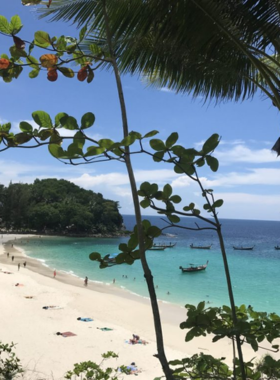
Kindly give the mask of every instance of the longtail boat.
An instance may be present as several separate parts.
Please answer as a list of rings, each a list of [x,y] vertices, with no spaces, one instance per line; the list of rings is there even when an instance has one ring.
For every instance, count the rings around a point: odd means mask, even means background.
[[[208,265],[209,262],[208,259],[205,265],[195,266],[194,264],[190,264],[189,263],[190,267],[184,268],[181,266],[178,268],[181,269],[182,273],[191,273],[195,272],[204,271]]]
[[[239,247],[233,246],[233,249],[236,250],[244,250],[248,251],[249,250],[253,250],[254,248],[254,246],[249,247],[237,246]]]
[[[280,250],[280,245],[279,247],[278,245],[274,247],[275,249],[276,250]]]
[[[171,243],[167,244],[163,243],[154,243],[153,246],[153,248],[159,248],[157,247],[166,248],[172,248],[178,243]]]
[[[146,249],[149,250],[161,251],[165,250],[165,247],[159,246],[153,246],[149,248]]]
[[[212,244],[208,246],[195,246],[192,244],[191,243],[190,248],[195,249],[203,249],[207,250],[211,249]]]

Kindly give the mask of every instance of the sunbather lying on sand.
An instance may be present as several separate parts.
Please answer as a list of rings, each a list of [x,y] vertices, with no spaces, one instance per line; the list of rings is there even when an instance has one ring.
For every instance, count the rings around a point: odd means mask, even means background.
[[[62,332],[64,333],[57,332],[56,335],[61,335],[63,337],[70,337],[75,336],[77,335],[71,332]]]
[[[129,340],[129,343],[132,344],[142,344],[146,345],[148,342],[142,339],[139,339],[141,338],[137,335],[133,334],[133,338]]]
[[[124,372],[124,373],[129,375],[132,374],[137,374],[141,372],[137,367],[135,363],[133,363],[135,362],[131,363],[131,365],[125,366],[124,368],[124,366],[120,368],[119,369],[120,372]]]
[[[94,320],[91,318],[83,318],[79,317],[78,319],[77,317],[77,320],[85,322],[90,322]]]

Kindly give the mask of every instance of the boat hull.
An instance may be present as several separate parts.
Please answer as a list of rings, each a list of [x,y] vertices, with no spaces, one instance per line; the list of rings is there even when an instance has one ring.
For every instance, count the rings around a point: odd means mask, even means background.
[[[195,266],[193,264],[189,264],[192,266],[190,267],[184,268],[181,266],[178,268],[181,269],[182,273],[193,273],[198,272],[205,271],[205,269],[206,269],[208,265],[208,260],[207,263],[205,265]]]
[[[249,251],[253,250],[254,246],[252,247],[237,247],[233,246],[233,249],[236,250],[242,250]]]
[[[207,246],[193,246],[193,244],[191,244],[190,247],[192,249],[198,249],[207,250],[211,249],[211,246],[213,245]]]

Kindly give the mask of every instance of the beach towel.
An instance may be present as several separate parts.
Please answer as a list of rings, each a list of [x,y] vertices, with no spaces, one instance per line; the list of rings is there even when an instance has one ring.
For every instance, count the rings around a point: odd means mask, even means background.
[[[99,328],[98,326],[97,329],[100,329],[102,331],[113,331],[113,329],[105,327]]]
[[[64,332],[62,333],[56,333],[57,335],[61,335],[63,337],[70,337],[75,336],[77,335],[71,332]]]
[[[88,322],[90,322],[94,320],[91,318],[78,318],[79,321]]]
[[[145,345],[149,343],[150,342],[148,342],[144,340],[139,339],[138,341],[127,340],[124,342],[132,345],[138,344],[142,344]]]

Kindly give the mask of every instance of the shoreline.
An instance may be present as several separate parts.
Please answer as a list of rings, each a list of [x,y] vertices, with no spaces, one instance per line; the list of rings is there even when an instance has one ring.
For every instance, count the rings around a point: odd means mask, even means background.
[[[3,343],[17,342],[16,354],[20,359],[24,367],[28,368],[27,379],[48,379],[61,380],[66,371],[73,369],[73,364],[82,361],[91,360],[101,362],[101,354],[110,350],[118,353],[120,359],[110,359],[107,364],[115,367],[135,362],[142,372],[138,374],[139,379],[151,379],[162,375],[160,363],[153,355],[157,353],[152,314],[149,300],[120,288],[90,281],[86,288],[80,278],[57,270],[57,276],[53,279],[53,269],[43,265],[40,261],[26,256],[23,249],[16,247],[15,234],[1,238],[0,253],[0,285],[2,290],[0,300],[3,311],[0,316],[1,339]],[[166,352],[168,360],[178,359],[202,352],[218,357],[226,356],[230,365],[232,350],[231,342],[228,338],[212,344],[211,337],[199,337],[185,344],[186,330],[181,330],[179,324],[187,318],[185,308],[169,303],[159,301]],[[136,333],[150,344],[131,346],[125,342],[131,338]],[[249,360],[255,356],[261,357],[265,351],[254,353],[248,346],[244,347],[244,356]],[[58,331],[73,331],[77,336],[66,339],[54,335]],[[42,310],[45,305],[54,305],[61,306],[62,310]],[[93,317],[93,322],[89,323],[77,322],[78,317]],[[114,328],[109,332],[103,332],[96,329],[103,326]],[[18,271],[18,263],[22,264],[26,259],[27,263],[26,269],[21,265]],[[23,287],[14,287],[15,283],[23,283]],[[11,275],[4,274],[3,270],[12,271]],[[5,251],[10,253],[9,259]],[[14,262],[10,261],[14,254]],[[33,299],[25,299],[30,295]],[[119,378],[126,378],[125,374]]]

